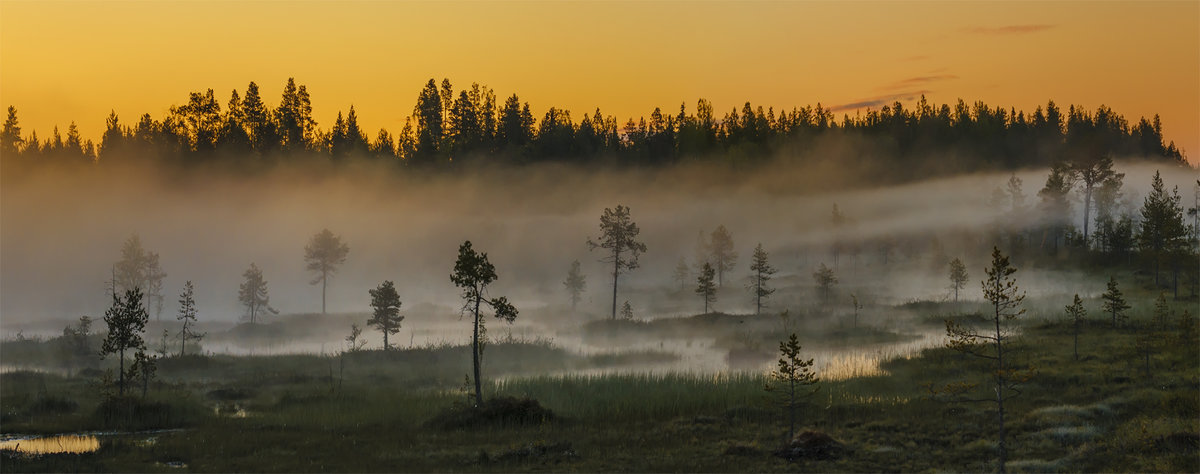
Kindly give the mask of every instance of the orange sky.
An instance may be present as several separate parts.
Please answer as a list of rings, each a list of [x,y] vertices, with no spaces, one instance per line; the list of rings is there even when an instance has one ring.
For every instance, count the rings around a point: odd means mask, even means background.
[[[24,134],[36,129],[42,139],[75,119],[85,137],[98,139],[111,109],[128,125],[146,111],[158,118],[192,92],[213,88],[224,105],[231,91],[256,80],[270,105],[275,105],[288,76],[309,87],[318,124],[327,129],[338,112],[354,104],[364,127],[374,136],[380,126],[398,133],[426,79],[448,77],[457,89],[479,81],[503,96],[516,92],[540,115],[549,105],[570,109],[575,119],[597,107],[621,119],[647,115],[656,105],[674,111],[684,101],[692,111],[697,97],[708,98],[720,114],[745,102],[786,108],[819,102],[833,106],[910,97],[923,90],[931,102],[952,102],[958,98],[1031,111],[1049,99],[1093,110],[1104,103],[1131,120],[1160,113],[1167,137],[1185,150],[1193,164],[1200,162],[1200,2],[1004,3],[952,2],[569,2],[225,2],[35,2],[0,0],[0,104],[17,106]]]

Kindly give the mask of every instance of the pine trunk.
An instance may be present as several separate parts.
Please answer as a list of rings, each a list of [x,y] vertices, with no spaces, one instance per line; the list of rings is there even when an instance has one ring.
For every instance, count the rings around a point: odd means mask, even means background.
[[[479,342],[479,310],[482,297],[477,290],[474,314],[474,321],[472,350],[475,393],[475,406],[479,408],[482,404],[481,374]]]

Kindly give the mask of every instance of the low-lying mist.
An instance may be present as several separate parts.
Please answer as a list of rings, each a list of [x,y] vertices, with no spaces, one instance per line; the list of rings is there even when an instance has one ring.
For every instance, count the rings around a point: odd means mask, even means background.
[[[319,313],[322,293],[305,270],[304,247],[313,234],[327,227],[350,246],[349,257],[330,280],[327,297],[329,313],[368,312],[368,289],[393,279],[403,301],[402,314],[415,308],[451,318],[462,304],[449,278],[459,245],[466,239],[488,255],[499,276],[490,294],[509,296],[519,309],[556,308],[549,317],[580,321],[607,316],[611,302],[611,269],[584,242],[599,235],[599,217],[605,207],[628,206],[647,246],[638,269],[621,276],[619,304],[627,299],[640,319],[700,313],[702,301],[694,293],[695,269],[682,290],[672,276],[680,257],[693,267],[699,238],[722,224],[731,232],[739,259],[727,276],[714,309],[728,313],[753,312],[753,303],[745,286],[752,249],[760,242],[769,253],[779,286],[792,286],[771,301],[771,310],[798,309],[812,285],[811,273],[821,262],[834,268],[833,243],[854,243],[858,251],[842,250],[836,268],[843,292],[858,291],[881,303],[920,298],[944,298],[948,293],[945,266],[929,249],[935,244],[946,257],[961,257],[977,283],[991,242],[980,241],[1002,212],[992,201],[992,190],[1007,183],[1010,173],[977,174],[881,187],[854,182],[851,170],[838,171],[835,166],[806,167],[781,164],[740,171],[701,165],[649,170],[611,170],[542,166],[455,173],[404,173],[367,164],[319,171],[281,168],[267,175],[240,177],[198,171],[189,177],[135,169],[31,174],[3,186],[0,225],[0,318],[6,336],[33,323],[73,320],[85,314],[98,319],[111,301],[105,286],[124,240],[137,233],[146,249],[158,253],[165,273],[163,320],[174,320],[182,284],[192,280],[201,322],[235,322],[245,317],[236,297],[243,272],[254,261],[267,279],[271,305],[282,313]],[[1023,273],[1019,276],[1030,294],[1099,291],[1073,282],[1086,277]],[[1135,210],[1148,189],[1154,166],[1118,164],[1118,171],[1126,173],[1125,192]],[[577,316],[571,313],[562,282],[573,259],[581,261],[588,285]],[[1164,180],[1190,200],[1195,171],[1163,166]],[[1047,170],[1020,171],[1027,203],[1035,203]],[[835,202],[850,221],[839,230],[830,225]],[[829,191],[829,182],[850,183],[843,191]],[[970,284],[963,297],[978,298],[976,283]]]

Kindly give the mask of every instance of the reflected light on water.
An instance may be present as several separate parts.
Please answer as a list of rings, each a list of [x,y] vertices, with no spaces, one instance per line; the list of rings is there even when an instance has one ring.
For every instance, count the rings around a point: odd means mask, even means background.
[[[88,435],[64,435],[50,437],[4,440],[0,442],[0,450],[14,451],[20,453],[37,455],[66,453],[77,454],[93,452],[99,449],[100,445],[97,437]]]

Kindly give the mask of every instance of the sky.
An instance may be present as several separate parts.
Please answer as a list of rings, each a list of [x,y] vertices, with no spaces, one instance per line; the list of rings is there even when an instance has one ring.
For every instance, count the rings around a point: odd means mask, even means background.
[[[160,118],[194,92],[213,88],[223,105],[234,88],[243,94],[249,81],[257,82],[269,106],[275,106],[289,76],[308,87],[319,127],[328,129],[338,112],[353,106],[370,137],[381,127],[397,133],[412,110],[419,90],[429,78],[449,78],[457,90],[476,82],[493,88],[500,98],[516,92],[538,116],[551,106],[572,110],[575,120],[597,108],[620,119],[648,116],[655,106],[674,112],[684,102],[692,112],[698,97],[710,100],[719,115],[745,103],[782,108],[820,103],[842,114],[899,100],[908,106],[923,94],[933,103],[982,100],[991,105],[1030,111],[1052,99],[1062,107],[1073,103],[1092,111],[1105,104],[1135,123],[1140,116],[1161,115],[1165,137],[1180,146],[1193,164],[1200,163],[1200,2],[531,2],[269,1],[76,2],[0,0],[0,104],[15,106],[25,136],[33,129],[43,138],[75,121],[84,137],[98,141],[110,110],[130,125],[144,112]]]

